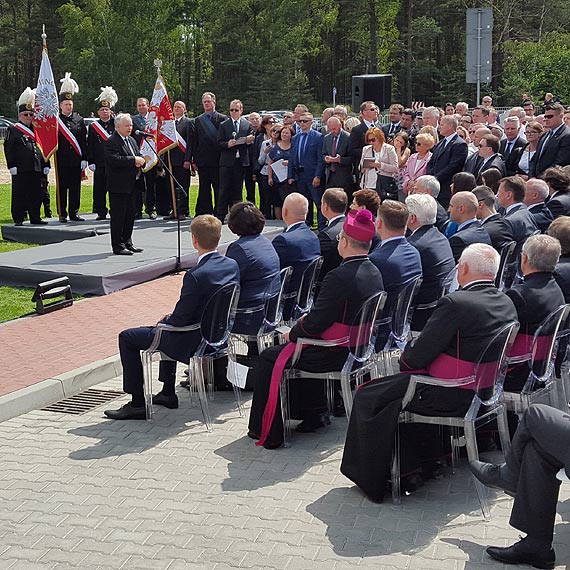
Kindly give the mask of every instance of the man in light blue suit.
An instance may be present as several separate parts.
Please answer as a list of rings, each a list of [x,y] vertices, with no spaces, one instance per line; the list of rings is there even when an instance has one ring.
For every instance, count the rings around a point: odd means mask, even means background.
[[[292,138],[291,159],[288,164],[288,178],[290,183],[296,182],[297,190],[309,200],[309,208],[306,220],[308,225],[312,227],[313,219],[313,203],[317,208],[317,218],[319,230],[326,226],[326,221],[320,210],[322,191],[322,181],[324,173],[324,163],[322,155],[323,141],[323,135],[316,130],[312,129],[313,115],[309,112],[301,114],[299,121],[301,131]]]

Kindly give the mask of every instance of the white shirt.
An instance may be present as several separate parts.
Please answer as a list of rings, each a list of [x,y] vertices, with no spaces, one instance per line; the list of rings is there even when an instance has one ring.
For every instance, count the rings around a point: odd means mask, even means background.
[[[217,250],[213,250],[202,254],[198,257],[198,265],[201,261],[201,260],[208,256],[212,255],[213,253],[217,253]]]

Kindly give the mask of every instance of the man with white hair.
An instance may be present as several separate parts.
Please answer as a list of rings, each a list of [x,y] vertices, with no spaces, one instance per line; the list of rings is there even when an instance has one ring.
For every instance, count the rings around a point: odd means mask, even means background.
[[[434,302],[441,296],[441,291],[446,277],[453,268],[455,263],[449,242],[443,234],[434,227],[437,210],[437,202],[430,194],[414,194],[406,197],[406,205],[409,211],[409,216],[407,226],[411,233],[408,237],[408,242],[416,248],[420,254],[422,269],[422,284],[414,300],[414,304],[422,304]],[[430,313],[425,310],[413,312],[412,330],[422,330]]]
[[[542,233],[546,232],[549,226],[554,219],[552,213],[545,203],[549,193],[549,186],[545,181],[537,178],[531,178],[526,183],[524,200],[523,201],[533,218],[535,223]]]
[[[468,104],[465,102],[459,101],[461,102],[457,102],[455,106],[455,113],[461,116],[468,114]]]
[[[505,119],[504,127],[505,137],[500,144],[499,152],[503,157],[505,161],[506,171],[506,176],[512,176],[516,174],[519,160],[522,154],[522,150],[526,145],[526,140],[520,132],[521,123],[518,117],[514,116],[510,116]]]
[[[440,191],[440,184],[436,177],[432,175],[424,175],[417,178],[414,188],[409,194],[429,194],[436,200],[437,208],[435,226],[442,232],[449,218],[446,209],[437,201]]]
[[[517,313],[511,300],[493,286],[501,257],[490,245],[474,244],[465,249],[459,261],[457,278],[461,289],[442,297],[418,338],[408,343],[400,359],[400,369],[402,373],[368,382],[356,392],[349,424],[341,468],[341,472],[355,483],[374,501],[381,502],[389,481],[394,438],[400,412],[404,409],[418,414],[456,417],[464,417],[473,398],[473,385],[454,387],[418,386],[411,402],[403,404],[412,371],[422,370],[438,378],[452,379],[469,375],[490,340],[506,324],[517,320]],[[410,463],[402,465],[401,472],[419,471],[420,467],[412,462],[414,438],[410,437],[404,424],[400,430],[401,447],[407,451],[402,455]],[[418,445],[417,456],[425,451]]]

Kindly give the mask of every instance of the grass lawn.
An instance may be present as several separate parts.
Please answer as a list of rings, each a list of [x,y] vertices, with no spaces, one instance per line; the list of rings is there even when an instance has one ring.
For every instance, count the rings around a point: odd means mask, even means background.
[[[0,286],[0,322],[2,322],[18,318],[34,312],[36,304],[31,301],[34,289],[30,288],[19,288],[4,286]]]

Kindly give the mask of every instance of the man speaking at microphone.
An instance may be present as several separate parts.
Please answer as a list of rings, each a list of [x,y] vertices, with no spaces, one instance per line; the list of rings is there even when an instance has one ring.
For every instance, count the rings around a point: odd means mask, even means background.
[[[115,117],[115,131],[105,143],[105,157],[111,217],[110,226],[113,253],[117,255],[130,255],[144,251],[133,245],[132,237],[135,215],[135,183],[141,174],[140,168],[145,164],[145,160],[140,153],[137,143],[131,136],[132,126],[132,120],[130,115],[121,113]]]

